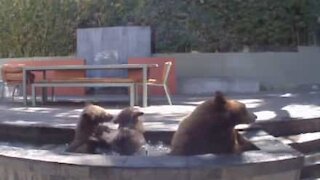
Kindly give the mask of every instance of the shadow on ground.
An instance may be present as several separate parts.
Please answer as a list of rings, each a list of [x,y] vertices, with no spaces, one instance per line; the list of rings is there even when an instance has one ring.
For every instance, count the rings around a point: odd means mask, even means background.
[[[246,104],[248,108],[258,116],[258,121],[279,120],[281,121],[290,119],[311,118],[320,117],[320,92],[309,91],[307,92],[279,92],[269,93],[247,94],[228,94],[230,98],[236,99]],[[69,99],[65,98],[63,99],[58,99],[57,102],[51,102],[47,104],[36,107],[25,107],[20,98],[12,103],[9,99],[5,99],[0,102],[0,122],[19,125],[35,125],[67,127],[74,127],[85,103],[83,99],[71,98]],[[194,109],[198,105],[210,97],[173,96],[173,106],[167,105],[167,100],[163,97],[150,98],[149,107],[144,108],[138,107],[145,113],[144,117],[146,129],[161,130],[173,130],[177,127],[179,122]],[[94,103],[104,107],[112,114],[116,115],[120,110],[128,105],[126,99],[120,102],[110,101],[100,101],[96,97]]]

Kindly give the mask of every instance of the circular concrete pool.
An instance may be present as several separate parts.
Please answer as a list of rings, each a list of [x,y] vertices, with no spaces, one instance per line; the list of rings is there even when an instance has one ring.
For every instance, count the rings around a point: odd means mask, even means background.
[[[252,142],[259,149],[245,152],[241,154],[227,155],[212,155],[212,154],[193,156],[171,156],[167,155],[157,156],[113,156],[97,154],[83,154],[67,153],[60,149],[50,148],[38,148],[41,147],[49,147],[43,143],[52,144],[60,144],[59,148],[71,140],[73,133],[73,129],[32,126],[17,126],[2,124],[0,127],[0,136],[2,141],[11,142],[0,144],[0,175],[1,179],[16,180],[103,180],[107,179],[118,180],[134,180],[132,179],[147,180],[181,180],[222,179],[270,180],[283,179],[289,180],[294,179],[299,179],[300,170],[303,165],[303,156],[299,153],[288,146],[283,144],[275,138],[267,133],[259,129],[249,129],[242,132],[242,135]],[[159,141],[168,142],[174,132],[156,131],[145,133],[147,140],[152,142]],[[36,145],[26,148],[26,146],[15,146],[15,142],[22,142]]]

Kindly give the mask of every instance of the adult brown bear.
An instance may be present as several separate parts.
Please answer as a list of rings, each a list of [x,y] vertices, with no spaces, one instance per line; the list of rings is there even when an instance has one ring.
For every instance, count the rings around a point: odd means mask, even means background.
[[[253,113],[248,112],[246,107],[244,104],[237,101],[228,99],[220,92],[216,92],[215,97],[207,100],[201,104],[187,117],[181,122],[173,137],[171,144],[171,150],[170,154],[175,155],[191,155],[213,153],[236,153],[242,151],[242,144],[246,144],[245,140],[240,137],[234,127],[238,124],[251,123],[255,121],[256,117]]]
[[[113,116],[107,112],[106,111],[105,109],[99,106],[91,104],[87,104],[84,108],[80,116],[77,126],[75,130],[75,135],[73,140],[67,148],[66,151],[70,152],[83,153],[94,153],[96,144],[94,134],[99,124],[113,120]]]

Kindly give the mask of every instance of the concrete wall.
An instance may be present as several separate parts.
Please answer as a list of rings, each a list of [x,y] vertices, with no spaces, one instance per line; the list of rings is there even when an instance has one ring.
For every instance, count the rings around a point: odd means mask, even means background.
[[[173,57],[176,58],[177,64],[177,77],[181,83],[184,79],[197,78],[213,78],[249,80],[259,82],[261,86],[268,88],[274,88],[279,89],[295,87],[304,84],[320,84],[320,52],[319,48],[300,47],[298,52],[284,52],[278,53],[274,52],[254,53],[186,53],[164,54],[155,54],[155,56]]]
[[[105,64],[116,64],[127,63],[128,57],[149,57],[151,54],[151,32],[150,27],[144,26],[126,26],[122,27],[109,27],[97,28],[77,29],[77,56],[82,57],[86,59],[86,64],[92,65]],[[120,75],[125,76],[127,72],[123,71],[114,70],[112,71],[94,71],[88,72],[88,77],[97,77],[116,76]]]
[[[177,93],[196,94],[204,94],[208,93],[212,94],[213,91],[218,90],[240,92],[254,92],[265,89],[284,89],[293,88],[304,85],[320,84],[320,49],[317,47],[300,47],[298,52],[276,52],[254,53],[185,53],[163,54],[153,54],[157,57],[172,57],[176,59],[176,74],[178,85]],[[142,40],[143,38],[138,34],[125,37],[133,40],[123,41],[111,46],[117,47],[130,42],[128,47],[123,47],[127,52],[126,56],[120,53],[123,59],[119,59],[119,63],[127,63],[127,57],[150,57],[150,44],[147,43],[148,39]],[[146,33],[151,31],[148,27],[117,27],[116,29],[125,34],[130,30],[137,30]],[[91,40],[87,39],[88,42],[87,49],[81,49],[85,52],[100,52],[104,50],[103,46],[99,47],[91,47]],[[27,60],[25,59],[42,60],[51,59],[52,57],[38,57],[34,58],[13,58],[0,60],[0,65],[10,60]],[[88,64],[95,64],[92,59],[94,57],[94,53],[89,56],[88,54],[82,55],[79,50],[78,57],[86,58]],[[107,40],[103,37],[104,41],[113,42],[113,40]],[[57,59],[67,57],[54,57]],[[97,62],[103,64],[108,62]],[[143,49],[143,44],[147,45]],[[82,41],[86,42],[84,38]],[[131,47],[136,49],[128,48]]]

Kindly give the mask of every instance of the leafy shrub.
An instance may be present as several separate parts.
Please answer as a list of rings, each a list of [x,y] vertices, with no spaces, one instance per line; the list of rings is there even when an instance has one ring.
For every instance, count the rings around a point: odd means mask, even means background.
[[[146,25],[151,26],[154,52],[188,52],[192,50],[208,52],[225,51],[241,51],[245,46],[253,50],[261,51],[273,49],[294,48],[298,45],[306,45],[316,43],[319,32],[320,1],[316,0],[228,0],[224,1],[218,0],[186,0],[182,1],[166,0],[0,0],[0,57],[41,56],[69,55],[75,52],[76,28],[83,28],[109,26],[138,25]]]

